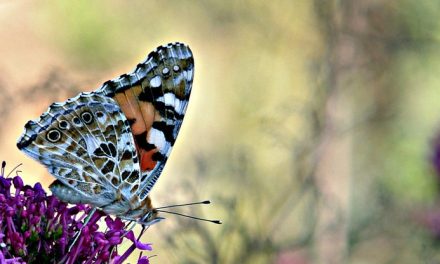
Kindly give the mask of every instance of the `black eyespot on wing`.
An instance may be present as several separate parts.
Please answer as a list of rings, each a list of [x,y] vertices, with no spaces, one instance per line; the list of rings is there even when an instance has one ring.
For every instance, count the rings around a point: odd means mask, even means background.
[[[51,129],[53,130],[48,131],[46,135],[46,139],[50,142],[54,143],[58,142],[61,138],[61,133],[60,131],[56,129]]]
[[[66,120],[61,120],[58,125],[59,128],[63,130],[64,130],[68,129],[70,125],[69,124]]]
[[[84,122],[86,124],[91,124],[93,121],[93,117],[92,113],[88,111],[83,111],[85,112],[81,113],[81,118]]]
[[[80,119],[76,116],[72,119],[72,120],[75,125],[80,125],[81,123]]]

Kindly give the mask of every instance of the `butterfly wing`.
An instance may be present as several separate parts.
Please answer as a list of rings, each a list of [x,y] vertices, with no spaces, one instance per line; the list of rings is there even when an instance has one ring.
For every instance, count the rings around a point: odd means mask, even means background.
[[[97,93],[83,93],[62,103],[54,103],[49,108],[38,120],[28,122],[25,126],[25,131],[19,139],[17,144],[18,148],[36,160],[47,166],[50,173],[58,179],[51,186],[52,192],[62,200],[73,203],[87,203],[97,207],[101,207],[111,203],[120,198],[118,194],[129,198],[129,193],[132,188],[139,188],[139,181],[140,169],[134,142],[128,122],[121,110],[113,99]],[[121,212],[112,212],[116,214]]]
[[[190,95],[194,71],[194,62],[190,48],[180,42],[160,47],[148,55],[147,59],[138,65],[132,73],[122,75],[118,78],[107,82],[94,93],[83,93],[62,103],[54,103],[37,121],[29,121],[25,126],[25,131],[17,143],[18,148],[48,167],[49,171],[58,179],[51,185],[52,192],[62,200],[73,203],[86,203],[102,208],[105,212],[126,217],[128,219],[137,219],[153,208],[148,194],[160,175],[174,144],[182,123]]]
[[[128,120],[130,124],[140,162],[141,174],[139,188],[136,193],[140,201],[145,199],[160,175],[174,144],[185,114],[191,90],[194,71],[194,62],[191,50],[185,44],[175,43],[159,47],[148,55],[147,59],[138,65],[132,73],[122,75],[118,78],[105,83],[98,91],[103,94],[114,99],[118,103]]]

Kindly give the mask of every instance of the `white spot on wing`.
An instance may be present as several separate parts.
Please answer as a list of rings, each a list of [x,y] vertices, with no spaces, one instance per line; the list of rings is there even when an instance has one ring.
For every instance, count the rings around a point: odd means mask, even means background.
[[[152,128],[149,133],[148,142],[158,147],[158,149],[162,149],[165,147],[166,143],[165,137],[162,131]]]
[[[175,94],[171,93],[167,93],[157,99],[157,100],[164,103],[165,105],[169,106],[173,106],[175,111],[179,114],[183,114],[184,109],[183,105],[184,105],[182,100],[176,98]]]
[[[150,80],[150,86],[154,88],[157,88],[161,86],[161,80],[160,76],[156,76]]]

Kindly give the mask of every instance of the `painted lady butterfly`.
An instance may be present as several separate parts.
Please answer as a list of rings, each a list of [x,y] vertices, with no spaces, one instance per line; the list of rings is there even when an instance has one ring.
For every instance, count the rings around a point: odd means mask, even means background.
[[[50,172],[56,179],[50,186],[51,190],[60,200],[71,203],[86,203],[107,213],[148,225],[160,220],[152,205],[149,193],[159,177],[169,156],[182,123],[190,95],[194,71],[194,63],[192,53],[188,46],[180,43],[174,43],[159,47],[148,55],[147,59],[138,65],[132,73],[124,74],[117,78],[106,82],[97,90],[89,93],[85,92],[62,103],[54,103],[36,120],[29,121],[25,126],[25,131],[18,140],[17,147],[28,155],[46,166]]]

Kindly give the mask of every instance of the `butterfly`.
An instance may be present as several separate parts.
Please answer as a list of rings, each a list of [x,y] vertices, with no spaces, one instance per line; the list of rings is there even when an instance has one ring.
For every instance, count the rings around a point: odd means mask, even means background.
[[[46,166],[48,170],[56,179],[49,187],[54,195],[63,201],[76,204],[88,204],[107,213],[128,220],[133,220],[145,225],[149,225],[162,219],[154,209],[149,194],[159,177],[169,156],[181,126],[188,105],[194,73],[194,59],[189,47],[181,43],[172,43],[159,47],[148,55],[144,62],[137,65],[133,72],[122,75],[115,79],[106,82],[94,92],[84,92],[64,102],[52,104],[38,119],[27,122],[23,133],[18,140],[17,147],[31,157]]]

